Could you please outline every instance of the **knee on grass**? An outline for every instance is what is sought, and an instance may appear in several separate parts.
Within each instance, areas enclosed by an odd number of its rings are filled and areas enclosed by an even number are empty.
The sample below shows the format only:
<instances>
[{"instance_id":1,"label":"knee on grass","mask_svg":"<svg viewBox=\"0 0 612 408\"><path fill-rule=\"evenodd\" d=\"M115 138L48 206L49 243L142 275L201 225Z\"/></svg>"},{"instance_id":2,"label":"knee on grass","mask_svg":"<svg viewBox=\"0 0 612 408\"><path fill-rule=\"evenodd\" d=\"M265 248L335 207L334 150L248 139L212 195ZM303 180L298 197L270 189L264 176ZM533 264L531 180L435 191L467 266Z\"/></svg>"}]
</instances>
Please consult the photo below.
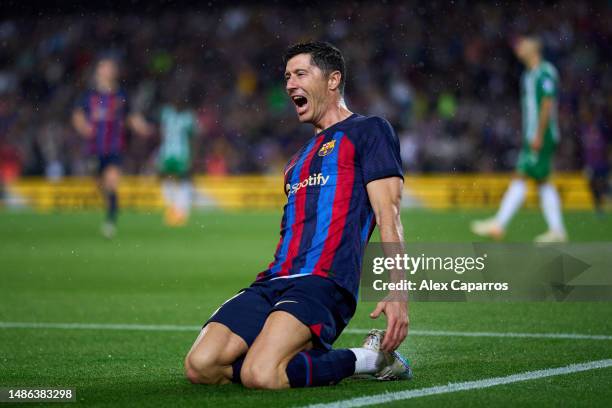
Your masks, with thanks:
<instances>
[{"instance_id":1,"label":"knee on grass","mask_svg":"<svg viewBox=\"0 0 612 408\"><path fill-rule=\"evenodd\" d=\"M186 378L193 384L219 384L223 382L224 378L221 365L220 365L215 357L205 354L191 354L186 357L184 366Z\"/></svg>"},{"instance_id":2,"label":"knee on grass","mask_svg":"<svg viewBox=\"0 0 612 408\"><path fill-rule=\"evenodd\" d=\"M252 363L244 364L240 373L241 382L246 388L259 389L278 389L287 388L288 385L283 383L281 376L282 368L268 363L254 362Z\"/></svg>"}]
</instances>

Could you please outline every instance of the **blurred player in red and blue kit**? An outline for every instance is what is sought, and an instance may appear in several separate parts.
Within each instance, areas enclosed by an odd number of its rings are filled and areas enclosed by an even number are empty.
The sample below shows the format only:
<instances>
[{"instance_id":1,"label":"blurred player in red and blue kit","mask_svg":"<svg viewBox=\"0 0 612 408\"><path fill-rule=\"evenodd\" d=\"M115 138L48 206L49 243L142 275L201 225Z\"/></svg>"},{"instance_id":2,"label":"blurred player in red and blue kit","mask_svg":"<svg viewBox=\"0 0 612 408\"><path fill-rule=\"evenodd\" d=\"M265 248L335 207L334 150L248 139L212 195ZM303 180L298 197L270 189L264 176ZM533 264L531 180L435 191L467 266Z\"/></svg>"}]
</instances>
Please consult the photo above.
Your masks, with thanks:
<instances>
[{"instance_id":1,"label":"blurred player in red and blue kit","mask_svg":"<svg viewBox=\"0 0 612 408\"><path fill-rule=\"evenodd\" d=\"M400 213L403 178L398 139L386 119L359 115L349 111L344 101L345 63L340 51L328 43L312 42L291 46L284 55L286 91L294 104L299 121L313 125L314 134L288 162L284 170L284 188L287 199L281 223L281 236L273 260L265 270L258 274L254 283L228 300L209 318L185 359L186 376L192 383L215 384L239 382L249 388L272 389L336 384L343 379L355 375L369 375L381 380L409 379L412 375L409 363L396 350L407 335L408 323L407 300L389 297L379 303L370 316L375 319L383 312L387 319L387 331L371 330L361 347L346 349L331 348L355 312L363 254L374 227L378 226L383 242L403 244L403 232Z\"/></svg>"},{"instance_id":2,"label":"blurred player in red and blue kit","mask_svg":"<svg viewBox=\"0 0 612 408\"><path fill-rule=\"evenodd\" d=\"M605 198L609 193L609 180L610 166L609 162L611 142L611 134L605 120L596 116L596 110L586 104L581 110L580 114L582 122L581 131L581 140L583 148L583 157L585 165L585 171L587 175L595 209L598 215L603 215L604 211L604 202Z\"/></svg>"},{"instance_id":3,"label":"blurred player in red and blue kit","mask_svg":"<svg viewBox=\"0 0 612 408\"><path fill-rule=\"evenodd\" d=\"M101 190L104 196L106 208L106 221L102 224L101 233L109 239L115 235L118 209L118 201L117 192L121 174L120 168L125 144L126 125L136 134L142 136L149 136L154 130L141 113L130 112L127 95L119 86L119 67L117 61L110 57L103 57L96 63L94 79L94 86L81 97L73 111L72 122L75 128L80 135L89 140L89 151L98 158L98 175Z\"/></svg>"}]
</instances>

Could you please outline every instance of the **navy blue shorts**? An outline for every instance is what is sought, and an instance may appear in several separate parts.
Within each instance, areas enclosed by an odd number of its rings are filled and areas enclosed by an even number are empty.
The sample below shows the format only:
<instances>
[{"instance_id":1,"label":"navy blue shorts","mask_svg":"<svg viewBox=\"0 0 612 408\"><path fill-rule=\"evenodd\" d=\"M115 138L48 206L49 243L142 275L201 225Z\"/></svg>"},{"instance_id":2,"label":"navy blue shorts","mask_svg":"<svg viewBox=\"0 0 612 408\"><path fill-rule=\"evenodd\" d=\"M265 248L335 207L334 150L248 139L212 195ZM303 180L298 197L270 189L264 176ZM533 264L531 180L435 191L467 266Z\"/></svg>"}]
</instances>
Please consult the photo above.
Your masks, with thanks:
<instances>
[{"instance_id":1,"label":"navy blue shorts","mask_svg":"<svg viewBox=\"0 0 612 408\"><path fill-rule=\"evenodd\" d=\"M121 155L114 153L116 154L107 154L98 156L98 174L102 174L107 167L112 165L117 166L121 166L122 160Z\"/></svg>"},{"instance_id":2,"label":"navy blue shorts","mask_svg":"<svg viewBox=\"0 0 612 408\"><path fill-rule=\"evenodd\" d=\"M269 314L275 311L284 311L291 314L309 328L312 334L313 347L317 348L330 349L333 344L354 314L356 305L352 295L333 281L319 276L305 276L293 278L284 278L252 283L250 287L243 289L234 296L226 301L209 319L206 323L215 322L225 325L234 333L243 338L249 347L260 333Z\"/></svg>"}]
</instances>

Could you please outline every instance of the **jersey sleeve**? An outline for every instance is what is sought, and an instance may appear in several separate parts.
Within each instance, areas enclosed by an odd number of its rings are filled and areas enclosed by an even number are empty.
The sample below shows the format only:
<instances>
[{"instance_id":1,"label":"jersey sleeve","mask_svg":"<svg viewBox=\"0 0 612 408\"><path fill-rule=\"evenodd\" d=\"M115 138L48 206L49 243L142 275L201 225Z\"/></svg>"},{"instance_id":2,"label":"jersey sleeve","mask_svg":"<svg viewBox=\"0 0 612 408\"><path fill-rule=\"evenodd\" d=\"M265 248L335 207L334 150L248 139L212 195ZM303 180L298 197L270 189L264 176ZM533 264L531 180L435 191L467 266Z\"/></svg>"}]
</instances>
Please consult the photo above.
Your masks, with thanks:
<instances>
[{"instance_id":1,"label":"jersey sleeve","mask_svg":"<svg viewBox=\"0 0 612 408\"><path fill-rule=\"evenodd\" d=\"M378 117L374 117L367 120L367 126L364 133L361 136L361 143L357 143L358 159L360 162L364 184L368 183L375 180L395 176L403 178L403 173L398 139L390 124L384 119Z\"/></svg>"},{"instance_id":2,"label":"jersey sleeve","mask_svg":"<svg viewBox=\"0 0 612 408\"><path fill-rule=\"evenodd\" d=\"M545 97L551 97L553 98L557 96L558 87L556 79L552 75L546 73L546 74L542 75L538 84L540 89L541 95Z\"/></svg>"}]
</instances>

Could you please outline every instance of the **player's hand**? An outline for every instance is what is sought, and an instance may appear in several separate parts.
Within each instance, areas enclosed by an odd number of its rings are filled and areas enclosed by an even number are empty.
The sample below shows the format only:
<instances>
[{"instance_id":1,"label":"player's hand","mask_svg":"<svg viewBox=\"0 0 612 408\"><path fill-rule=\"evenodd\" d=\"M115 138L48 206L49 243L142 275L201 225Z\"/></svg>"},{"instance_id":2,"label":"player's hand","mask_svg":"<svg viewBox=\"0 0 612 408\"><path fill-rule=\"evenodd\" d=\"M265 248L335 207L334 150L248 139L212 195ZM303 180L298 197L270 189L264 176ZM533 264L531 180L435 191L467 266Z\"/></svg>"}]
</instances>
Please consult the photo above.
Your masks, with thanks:
<instances>
[{"instance_id":1,"label":"player's hand","mask_svg":"<svg viewBox=\"0 0 612 408\"><path fill-rule=\"evenodd\" d=\"M144 138L148 138L154 134L156 129L153 125L149 123L141 113L132 113L128 118L128 124L137 135Z\"/></svg>"},{"instance_id":2,"label":"player's hand","mask_svg":"<svg viewBox=\"0 0 612 408\"><path fill-rule=\"evenodd\" d=\"M155 130L156 130L154 126L147 123L144 128L143 131L143 137L147 138L152 136L155 134Z\"/></svg>"},{"instance_id":3,"label":"player's hand","mask_svg":"<svg viewBox=\"0 0 612 408\"><path fill-rule=\"evenodd\" d=\"M95 136L95 130L94 126L90 123L88 122L85 135L86 139L93 139Z\"/></svg>"},{"instance_id":4,"label":"player's hand","mask_svg":"<svg viewBox=\"0 0 612 408\"><path fill-rule=\"evenodd\" d=\"M145 120L137 120L132 125L134 129L138 135L139 136L145 139L151 137L155 134L156 128Z\"/></svg>"},{"instance_id":5,"label":"player's hand","mask_svg":"<svg viewBox=\"0 0 612 408\"><path fill-rule=\"evenodd\" d=\"M77 128L77 132L79 136L83 138L83 139L90 140L94 138L94 127L88 122L84 122L82 125Z\"/></svg>"},{"instance_id":6,"label":"player's hand","mask_svg":"<svg viewBox=\"0 0 612 408\"><path fill-rule=\"evenodd\" d=\"M383 300L377 304L376 308L369 316L374 319L378 318L381 313L385 313L387 320L386 334L381 345L383 351L391 352L399 347L399 346L407 336L409 323L407 301L387 300Z\"/></svg>"},{"instance_id":7,"label":"player's hand","mask_svg":"<svg viewBox=\"0 0 612 408\"><path fill-rule=\"evenodd\" d=\"M95 133L94 126L88 121L84 121L77 130L80 135L85 139L93 139L95 135Z\"/></svg>"}]
</instances>

